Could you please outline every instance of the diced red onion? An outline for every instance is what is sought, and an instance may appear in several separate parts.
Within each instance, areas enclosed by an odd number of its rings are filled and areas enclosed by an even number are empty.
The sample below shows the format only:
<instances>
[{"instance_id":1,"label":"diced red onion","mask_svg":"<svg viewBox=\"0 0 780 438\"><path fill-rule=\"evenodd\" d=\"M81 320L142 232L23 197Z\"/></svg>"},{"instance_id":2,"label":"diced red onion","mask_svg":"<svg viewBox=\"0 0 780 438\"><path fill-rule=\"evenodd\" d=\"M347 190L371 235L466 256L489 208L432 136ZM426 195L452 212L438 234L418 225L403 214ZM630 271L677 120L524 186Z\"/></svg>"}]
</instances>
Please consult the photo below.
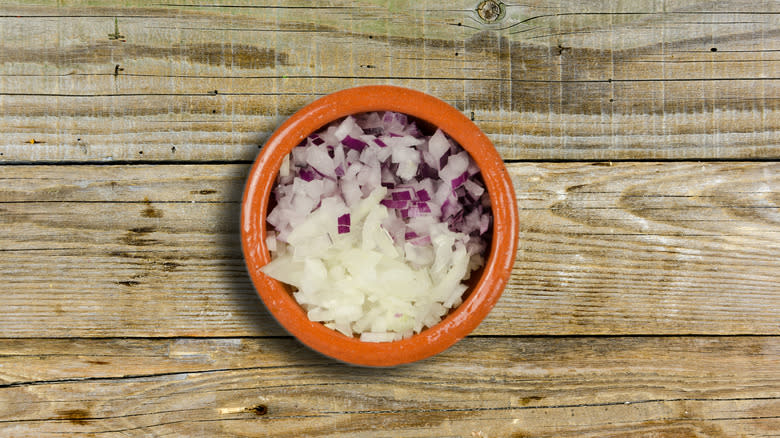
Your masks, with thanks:
<instances>
[{"instance_id":1,"label":"diced red onion","mask_svg":"<svg viewBox=\"0 0 780 438\"><path fill-rule=\"evenodd\" d=\"M310 181L314 180L318 175L314 170L308 169L300 169L299 174L300 178L307 182Z\"/></svg>"},{"instance_id":2,"label":"diced red onion","mask_svg":"<svg viewBox=\"0 0 780 438\"><path fill-rule=\"evenodd\" d=\"M469 173L465 172L451 181L451 185L453 189L457 189L458 188L466 181L468 177L468 174Z\"/></svg>"},{"instance_id":3,"label":"diced red onion","mask_svg":"<svg viewBox=\"0 0 780 438\"><path fill-rule=\"evenodd\" d=\"M347 147L354 150L361 151L368 145L361 140L352 137L347 134L343 140L342 138L342 144Z\"/></svg>"},{"instance_id":4,"label":"diced red onion","mask_svg":"<svg viewBox=\"0 0 780 438\"><path fill-rule=\"evenodd\" d=\"M409 202L405 200L404 200L383 199L380 203L382 205L388 208L395 209L402 209L408 206Z\"/></svg>"},{"instance_id":5,"label":"diced red onion","mask_svg":"<svg viewBox=\"0 0 780 438\"><path fill-rule=\"evenodd\" d=\"M415 203L415 208L417 208L422 213L431 213L431 210L429 206L426 202L419 202Z\"/></svg>"},{"instance_id":6,"label":"diced red onion","mask_svg":"<svg viewBox=\"0 0 780 438\"><path fill-rule=\"evenodd\" d=\"M391 195L393 200L396 201L408 201L412 200L412 196L410 192L407 190L402 190L398 191L394 191Z\"/></svg>"},{"instance_id":7,"label":"diced red onion","mask_svg":"<svg viewBox=\"0 0 780 438\"><path fill-rule=\"evenodd\" d=\"M419 201L423 201L424 202L432 200L429 194L426 190L422 189L417 191L416 192L416 196Z\"/></svg>"}]
</instances>

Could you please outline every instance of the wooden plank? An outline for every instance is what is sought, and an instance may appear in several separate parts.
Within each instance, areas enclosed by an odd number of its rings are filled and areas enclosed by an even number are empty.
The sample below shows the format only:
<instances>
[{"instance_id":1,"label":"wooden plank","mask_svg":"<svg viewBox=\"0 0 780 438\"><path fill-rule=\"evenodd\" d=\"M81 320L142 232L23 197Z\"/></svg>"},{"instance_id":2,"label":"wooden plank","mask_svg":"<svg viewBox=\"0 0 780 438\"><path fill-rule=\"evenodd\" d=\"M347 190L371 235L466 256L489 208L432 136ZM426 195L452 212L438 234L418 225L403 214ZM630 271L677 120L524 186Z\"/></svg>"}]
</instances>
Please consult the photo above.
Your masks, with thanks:
<instances>
[{"instance_id":1,"label":"wooden plank","mask_svg":"<svg viewBox=\"0 0 780 438\"><path fill-rule=\"evenodd\" d=\"M412 365L388 369L355 368L334 362L307 350L291 339L228 339L96 340L74 339L0 340L0 400L5 408L0 413L0 433L4 436L90 434L113 437L125 435L272 436L366 436L420 437L424 436L525 437L722 436L770 436L780 428L779 337L648 338L468 338L436 357Z\"/></svg>"},{"instance_id":2,"label":"wooden plank","mask_svg":"<svg viewBox=\"0 0 780 438\"><path fill-rule=\"evenodd\" d=\"M520 218L519 252L513 274L501 301L475 333L484 335L657 334L778 334L780 239L780 168L778 163L727 163L559 163L521 163L509 165L518 198ZM6 314L0 322L1 337L140 336L247 336L284 334L258 300L245 272L238 236L240 200L248 165L228 165L48 166L5 166L0 177L0 280L4 287L0 303Z\"/></svg>"},{"instance_id":3,"label":"wooden plank","mask_svg":"<svg viewBox=\"0 0 780 438\"><path fill-rule=\"evenodd\" d=\"M780 11L773 2L760 5L742 0L669 2L620 1L598 2L529 2L507 5L504 17L494 24L481 21L471 0L459 0L442 4L414 1L335 1L316 7L302 0L274 3L241 0L221 3L225 8L204 2L148 6L149 2L123 2L121 7L93 1L21 2L0 6L0 162L167 161L171 160L226 161L253 159L259 147L284 118L322 94L361 84L388 83L420 89L450 102L476 121L507 159L560 160L780 158Z\"/></svg>"}]
</instances>

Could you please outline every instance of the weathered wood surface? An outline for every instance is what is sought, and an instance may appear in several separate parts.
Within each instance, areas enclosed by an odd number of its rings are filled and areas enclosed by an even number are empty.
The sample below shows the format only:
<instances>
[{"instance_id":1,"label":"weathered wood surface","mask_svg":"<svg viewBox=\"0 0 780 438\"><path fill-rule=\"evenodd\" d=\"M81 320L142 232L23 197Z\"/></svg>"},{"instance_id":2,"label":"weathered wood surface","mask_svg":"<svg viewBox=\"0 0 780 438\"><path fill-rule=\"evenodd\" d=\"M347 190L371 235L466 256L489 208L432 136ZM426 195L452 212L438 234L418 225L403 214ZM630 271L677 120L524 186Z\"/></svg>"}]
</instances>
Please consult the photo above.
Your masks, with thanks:
<instances>
[{"instance_id":1,"label":"weathered wood surface","mask_svg":"<svg viewBox=\"0 0 780 438\"><path fill-rule=\"evenodd\" d=\"M197 436L698 437L780 436L780 2L743 0L507 2L503 19L488 24L475 12L478 0L251 1L245 0L167 2L79 0L11 0L0 6L0 437L57 436ZM501 301L475 333L439 356L396 369L353 368L314 354L286 335L263 308L247 278L238 240L238 217L245 174L266 137L290 114L323 94L356 85L384 83L412 87L438 96L467 114L487 133L509 165L518 197L521 228L516 268Z\"/></svg>"},{"instance_id":2,"label":"weathered wood surface","mask_svg":"<svg viewBox=\"0 0 780 438\"><path fill-rule=\"evenodd\" d=\"M504 18L492 23L483 22L475 11L477 0L435 1L248 1L157 3L141 1L111 2L46 0L2 2L0 13L0 162L51 162L183 160L208 161L252 160L261 144L282 119L322 94L361 84L390 83L428 91L473 116L507 159L563 160L779 158L780 152L780 4L775 1L662 1L552 2L536 0L507 5Z\"/></svg>"},{"instance_id":3,"label":"weathered wood surface","mask_svg":"<svg viewBox=\"0 0 780 438\"><path fill-rule=\"evenodd\" d=\"M3 436L85 435L102 436L186 436L479 437L694 437L776 436L780 428L780 374L778 370L779 341L777 337L584 338L468 338L440 355L416 364L392 369L349 368L308 351L289 339L39 340L2 340L0 346L0 430Z\"/></svg>"},{"instance_id":4,"label":"weathered wood surface","mask_svg":"<svg viewBox=\"0 0 780 438\"><path fill-rule=\"evenodd\" d=\"M519 253L513 275L501 301L476 333L496 335L555 334L780 334L780 166L776 163L647 163L595 165L588 163L509 164L520 207ZM247 336L284 334L263 308L247 278L238 239L240 200L248 164L223 165L53 166L12 166L4 168L0 181L0 284L6 285L2 301L8 311L0 323L0 337L71 336Z\"/></svg>"}]
</instances>

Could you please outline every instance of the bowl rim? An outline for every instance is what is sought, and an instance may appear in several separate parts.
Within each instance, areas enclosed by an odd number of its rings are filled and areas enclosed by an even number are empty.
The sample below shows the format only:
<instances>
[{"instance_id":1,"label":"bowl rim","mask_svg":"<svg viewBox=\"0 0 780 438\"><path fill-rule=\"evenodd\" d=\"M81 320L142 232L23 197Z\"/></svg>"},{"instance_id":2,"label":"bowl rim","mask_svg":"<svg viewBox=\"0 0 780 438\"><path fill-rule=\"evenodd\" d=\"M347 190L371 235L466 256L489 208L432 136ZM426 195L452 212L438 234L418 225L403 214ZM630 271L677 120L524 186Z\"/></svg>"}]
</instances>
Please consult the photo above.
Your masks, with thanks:
<instances>
[{"instance_id":1,"label":"bowl rim","mask_svg":"<svg viewBox=\"0 0 780 438\"><path fill-rule=\"evenodd\" d=\"M294 113L270 136L251 167L243 193L240 229L243 255L252 283L268 310L283 327L305 345L325 355L350 364L369 366L393 366L420 360L442 352L473 331L487 315L499 299L509 279L517 250L518 214L512 181L502 159L489 139L469 118L442 100L419 91L390 85L366 85L338 91L320 98ZM271 260L265 241L267 225L265 219L272 189L284 157L305 138L331 122L349 115L373 111L395 111L415 117L440 128L467 151L479 167L490 199L493 218L493 232L490 249L481 276L464 302L436 325L406 339L392 342L372 343L349 337L310 320L300 306L280 282L262 273L259 269Z\"/></svg>"}]
</instances>

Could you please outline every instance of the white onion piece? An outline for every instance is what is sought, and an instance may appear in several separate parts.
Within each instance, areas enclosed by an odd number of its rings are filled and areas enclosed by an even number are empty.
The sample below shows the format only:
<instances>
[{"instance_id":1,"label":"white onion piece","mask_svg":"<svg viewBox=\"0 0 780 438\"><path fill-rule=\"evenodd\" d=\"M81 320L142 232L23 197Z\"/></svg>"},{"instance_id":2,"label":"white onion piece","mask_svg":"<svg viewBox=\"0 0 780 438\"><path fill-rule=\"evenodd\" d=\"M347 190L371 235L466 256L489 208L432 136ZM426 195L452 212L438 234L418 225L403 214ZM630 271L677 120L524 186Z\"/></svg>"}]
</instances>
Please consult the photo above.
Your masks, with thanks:
<instances>
[{"instance_id":1,"label":"white onion piece","mask_svg":"<svg viewBox=\"0 0 780 438\"><path fill-rule=\"evenodd\" d=\"M434 134L429 140L428 144L429 148L429 152L433 160L434 166L437 170L441 168L440 164L442 156L450 149L450 144L448 140L443 133L439 129Z\"/></svg>"},{"instance_id":2,"label":"white onion piece","mask_svg":"<svg viewBox=\"0 0 780 438\"><path fill-rule=\"evenodd\" d=\"M363 342L387 342L406 338L436 324L452 309L460 305L470 273L482 266L492 219L488 195L478 175L478 168L466 152L439 130L427 138L404 114L385 112L350 116L310 136L283 161L273 193L276 204L266 218L271 228L265 241L273 260L261 270L266 274L294 287L293 295L310 319L349 336L359 336Z\"/></svg>"}]
</instances>

